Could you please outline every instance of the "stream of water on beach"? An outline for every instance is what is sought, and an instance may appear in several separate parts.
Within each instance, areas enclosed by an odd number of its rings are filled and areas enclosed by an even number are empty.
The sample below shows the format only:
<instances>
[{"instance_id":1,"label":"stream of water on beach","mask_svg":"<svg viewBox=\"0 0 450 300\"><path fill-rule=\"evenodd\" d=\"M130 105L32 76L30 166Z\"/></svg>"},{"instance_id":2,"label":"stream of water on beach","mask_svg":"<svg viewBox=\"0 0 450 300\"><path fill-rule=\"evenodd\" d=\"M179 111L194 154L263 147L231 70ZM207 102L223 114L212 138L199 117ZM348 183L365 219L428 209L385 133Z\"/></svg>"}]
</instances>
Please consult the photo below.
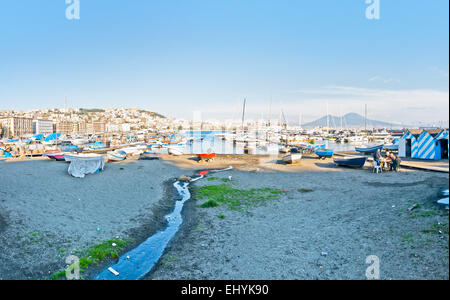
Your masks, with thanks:
<instances>
[{"instance_id":1,"label":"stream of water on beach","mask_svg":"<svg viewBox=\"0 0 450 300\"><path fill-rule=\"evenodd\" d=\"M116 276L107 268L94 278L96 280L136 280L140 279L150 272L163 254L168 244L178 231L183 221L181 213L184 205L191 197L189 189L189 184L205 177L202 175L193 179L189 182L185 182L175 181L174 186L182 199L176 202L173 212L165 216L168 224L166 228L157 232L142 243L132 250L126 253L119 258L118 262L109 267L120 273ZM233 168L231 167L225 169L209 171L207 172L220 172L230 170Z\"/></svg>"},{"instance_id":2,"label":"stream of water on beach","mask_svg":"<svg viewBox=\"0 0 450 300\"><path fill-rule=\"evenodd\" d=\"M162 255L166 247L170 241L178 231L182 223L182 217L181 212L185 202L190 199L190 193L188 188L189 184L188 182L182 183L178 181L173 184L182 198L182 200L176 201L174 211L165 217L167 221L168 225L164 230L158 232L149 238L137 247L120 257L118 263L109 266L119 273L118 277L107 269L100 273L95 279L98 280L138 280L147 274L153 267Z\"/></svg>"}]
</instances>

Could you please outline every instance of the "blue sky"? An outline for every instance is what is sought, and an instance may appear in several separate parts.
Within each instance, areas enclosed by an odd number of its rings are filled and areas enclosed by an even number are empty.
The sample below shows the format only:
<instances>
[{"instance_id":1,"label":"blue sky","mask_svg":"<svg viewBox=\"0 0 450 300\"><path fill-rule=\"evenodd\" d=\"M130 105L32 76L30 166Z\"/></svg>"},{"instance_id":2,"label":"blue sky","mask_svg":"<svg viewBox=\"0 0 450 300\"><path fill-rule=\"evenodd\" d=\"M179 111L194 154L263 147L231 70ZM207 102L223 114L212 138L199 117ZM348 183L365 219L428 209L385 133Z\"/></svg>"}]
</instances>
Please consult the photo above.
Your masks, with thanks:
<instances>
[{"instance_id":1,"label":"blue sky","mask_svg":"<svg viewBox=\"0 0 450 300\"><path fill-rule=\"evenodd\" d=\"M3 0L0 5L0 109L25 109L63 107L65 95L71 107L141 107L171 116L190 118L193 111L202 110L204 118L231 118L239 112L243 97L247 98L249 115L267 117L271 96L274 115L279 113L281 106L290 119L298 119L299 113L308 121L325 114L328 101L329 112L336 115L352 111L362 113L367 102L370 117L388 121L411 123L448 120L449 69L449 2L445 0L422 1L414 0L380 0L380 20L367 20L365 0L278 1L258 0L132 0L80 0L80 20L66 20L66 0Z\"/></svg>"}]
</instances>

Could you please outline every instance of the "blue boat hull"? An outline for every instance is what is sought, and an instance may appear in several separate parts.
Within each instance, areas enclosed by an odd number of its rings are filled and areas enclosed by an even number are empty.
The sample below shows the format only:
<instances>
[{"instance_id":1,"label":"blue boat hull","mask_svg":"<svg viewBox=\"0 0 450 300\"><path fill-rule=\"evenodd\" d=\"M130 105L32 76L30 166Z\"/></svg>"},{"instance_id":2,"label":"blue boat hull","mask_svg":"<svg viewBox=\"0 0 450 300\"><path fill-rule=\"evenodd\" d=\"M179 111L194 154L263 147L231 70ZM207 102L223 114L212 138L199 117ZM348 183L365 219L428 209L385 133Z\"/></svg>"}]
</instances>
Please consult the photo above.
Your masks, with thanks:
<instances>
[{"instance_id":1,"label":"blue boat hull","mask_svg":"<svg viewBox=\"0 0 450 300\"><path fill-rule=\"evenodd\" d=\"M362 153L373 153L377 151L378 150L382 150L384 145L380 145L378 146L363 148L355 147L355 150Z\"/></svg>"},{"instance_id":2,"label":"blue boat hull","mask_svg":"<svg viewBox=\"0 0 450 300\"><path fill-rule=\"evenodd\" d=\"M327 150L321 149L323 150L317 150L315 151L316 155L317 155L321 158L329 158L333 156L334 152L333 150Z\"/></svg>"},{"instance_id":3,"label":"blue boat hull","mask_svg":"<svg viewBox=\"0 0 450 300\"><path fill-rule=\"evenodd\" d=\"M353 157L349 158L334 158L334 162L338 165L341 166L354 167L359 168L363 167L367 159L366 157Z\"/></svg>"}]
</instances>

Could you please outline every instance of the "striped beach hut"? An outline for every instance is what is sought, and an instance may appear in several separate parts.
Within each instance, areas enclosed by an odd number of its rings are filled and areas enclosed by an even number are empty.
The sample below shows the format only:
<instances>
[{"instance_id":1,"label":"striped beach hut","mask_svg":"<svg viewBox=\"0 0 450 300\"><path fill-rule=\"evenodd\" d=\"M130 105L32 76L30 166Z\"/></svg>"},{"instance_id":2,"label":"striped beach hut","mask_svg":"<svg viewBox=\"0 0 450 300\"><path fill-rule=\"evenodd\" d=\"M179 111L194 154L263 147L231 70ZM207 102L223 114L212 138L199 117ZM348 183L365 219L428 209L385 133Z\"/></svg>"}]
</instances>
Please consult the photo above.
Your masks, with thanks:
<instances>
[{"instance_id":1,"label":"striped beach hut","mask_svg":"<svg viewBox=\"0 0 450 300\"><path fill-rule=\"evenodd\" d=\"M448 152L449 144L448 131L444 129L431 129L408 129L399 142L399 157L408 157L420 159L438 160L442 159L446 159L450 156Z\"/></svg>"}]
</instances>

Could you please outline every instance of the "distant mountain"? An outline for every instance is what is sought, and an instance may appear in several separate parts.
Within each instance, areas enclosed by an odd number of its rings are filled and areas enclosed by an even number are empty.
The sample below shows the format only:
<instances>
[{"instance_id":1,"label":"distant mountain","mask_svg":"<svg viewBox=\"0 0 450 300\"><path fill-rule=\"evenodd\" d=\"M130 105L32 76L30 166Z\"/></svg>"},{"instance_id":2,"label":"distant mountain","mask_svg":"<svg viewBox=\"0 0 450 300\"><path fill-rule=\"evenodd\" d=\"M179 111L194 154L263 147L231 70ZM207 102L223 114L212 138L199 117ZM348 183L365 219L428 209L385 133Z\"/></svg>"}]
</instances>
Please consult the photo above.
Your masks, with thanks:
<instances>
[{"instance_id":1,"label":"distant mountain","mask_svg":"<svg viewBox=\"0 0 450 300\"><path fill-rule=\"evenodd\" d=\"M349 113L342 117L342 128L364 128L365 124L365 118L357 113ZM399 124L367 119L367 128L401 128L408 126ZM327 127L327 115L314 121L302 125L308 129L310 127ZM329 115L329 126L332 128L341 128L341 117Z\"/></svg>"}]
</instances>

